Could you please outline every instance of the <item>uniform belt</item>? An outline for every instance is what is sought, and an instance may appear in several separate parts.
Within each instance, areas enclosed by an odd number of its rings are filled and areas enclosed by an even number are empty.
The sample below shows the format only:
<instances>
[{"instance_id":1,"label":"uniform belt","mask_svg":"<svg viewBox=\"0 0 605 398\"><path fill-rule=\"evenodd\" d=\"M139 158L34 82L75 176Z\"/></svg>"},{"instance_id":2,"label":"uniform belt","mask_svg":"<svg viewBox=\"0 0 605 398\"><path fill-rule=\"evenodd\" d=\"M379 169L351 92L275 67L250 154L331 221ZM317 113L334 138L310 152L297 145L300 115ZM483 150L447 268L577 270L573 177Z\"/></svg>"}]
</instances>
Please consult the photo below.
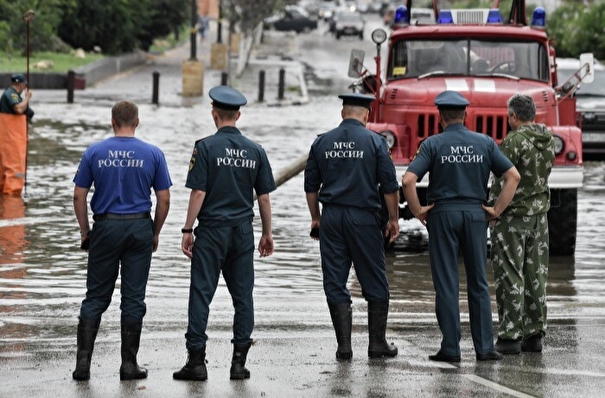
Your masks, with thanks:
<instances>
[{"instance_id":1,"label":"uniform belt","mask_svg":"<svg viewBox=\"0 0 605 398\"><path fill-rule=\"evenodd\" d=\"M113 214L115 213L97 214L93 215L93 221L114 220L130 220L150 218L150 212L144 212L146 213L124 214Z\"/></svg>"}]
</instances>

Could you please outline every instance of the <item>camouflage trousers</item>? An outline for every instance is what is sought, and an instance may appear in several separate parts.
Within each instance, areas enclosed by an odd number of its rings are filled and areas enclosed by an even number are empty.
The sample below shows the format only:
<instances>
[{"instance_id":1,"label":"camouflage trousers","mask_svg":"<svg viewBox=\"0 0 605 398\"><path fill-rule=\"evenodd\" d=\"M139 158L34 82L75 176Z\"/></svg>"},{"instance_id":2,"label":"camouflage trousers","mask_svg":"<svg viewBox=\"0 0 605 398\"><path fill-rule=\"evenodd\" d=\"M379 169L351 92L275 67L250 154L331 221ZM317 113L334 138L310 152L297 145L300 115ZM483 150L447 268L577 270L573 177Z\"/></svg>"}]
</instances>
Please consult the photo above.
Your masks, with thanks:
<instances>
[{"instance_id":1,"label":"camouflage trousers","mask_svg":"<svg viewBox=\"0 0 605 398\"><path fill-rule=\"evenodd\" d=\"M504 339L522 339L538 334L545 335L547 316L546 289L549 255L549 243L547 213L530 216L502 216L491 228L491 261L494 273L494 279L499 320L498 337Z\"/></svg>"}]
</instances>

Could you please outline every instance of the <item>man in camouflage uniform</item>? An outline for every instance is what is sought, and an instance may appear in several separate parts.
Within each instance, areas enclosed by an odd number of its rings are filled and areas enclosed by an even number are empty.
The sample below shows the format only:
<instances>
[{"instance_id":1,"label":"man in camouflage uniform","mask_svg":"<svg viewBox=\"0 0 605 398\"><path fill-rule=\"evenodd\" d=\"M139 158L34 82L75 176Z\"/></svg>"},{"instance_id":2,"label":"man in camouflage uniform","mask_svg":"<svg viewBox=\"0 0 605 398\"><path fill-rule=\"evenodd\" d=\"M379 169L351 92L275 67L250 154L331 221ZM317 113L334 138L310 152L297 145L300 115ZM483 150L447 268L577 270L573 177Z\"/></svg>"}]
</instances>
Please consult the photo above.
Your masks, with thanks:
<instances>
[{"instance_id":1,"label":"man in camouflage uniform","mask_svg":"<svg viewBox=\"0 0 605 398\"><path fill-rule=\"evenodd\" d=\"M491 238L492 242L491 257L494 274L499 321L498 338L495 347L497 351L503 354L518 354L522 351L533 352L541 352L542 348L541 338L545 335L547 317L546 294L549 254L549 243L547 213L550 206L550 195L548 180L555 157L555 143L551 132L543 125L534 123L536 111L533 99L527 95L517 94L508 99L508 121L512 130L501 143L501 150L516 166L521 176L515 195L509 206L498 219L491 221ZM490 202L499 196L502 185L502 180L497 178L490 191Z\"/></svg>"}]
</instances>

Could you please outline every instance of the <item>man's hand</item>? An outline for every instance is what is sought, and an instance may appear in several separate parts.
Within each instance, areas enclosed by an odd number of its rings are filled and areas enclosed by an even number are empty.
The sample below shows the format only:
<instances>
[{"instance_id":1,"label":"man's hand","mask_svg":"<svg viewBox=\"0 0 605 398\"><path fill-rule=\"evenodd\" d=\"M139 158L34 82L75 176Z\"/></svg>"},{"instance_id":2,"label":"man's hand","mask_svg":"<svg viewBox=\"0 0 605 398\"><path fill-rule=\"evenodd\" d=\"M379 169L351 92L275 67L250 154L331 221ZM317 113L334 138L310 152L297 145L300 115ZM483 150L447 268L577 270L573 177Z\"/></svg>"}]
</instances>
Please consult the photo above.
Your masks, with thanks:
<instances>
[{"instance_id":1,"label":"man's hand","mask_svg":"<svg viewBox=\"0 0 605 398\"><path fill-rule=\"evenodd\" d=\"M496 220L500 216L494 208L495 207L487 206L482 204L482 206L484 210L487 214L487 217L488 221Z\"/></svg>"},{"instance_id":2,"label":"man's hand","mask_svg":"<svg viewBox=\"0 0 605 398\"><path fill-rule=\"evenodd\" d=\"M389 237L389 243L393 243L397 238L399 235L399 224L398 219L394 219L396 220L389 220L385 228L384 235L385 237Z\"/></svg>"},{"instance_id":3,"label":"man's hand","mask_svg":"<svg viewBox=\"0 0 605 398\"><path fill-rule=\"evenodd\" d=\"M194 237L192 233L185 233L187 234L183 234L181 246L182 251L188 258L192 258L193 256L192 252L194 241Z\"/></svg>"},{"instance_id":4,"label":"man's hand","mask_svg":"<svg viewBox=\"0 0 605 398\"><path fill-rule=\"evenodd\" d=\"M319 239L319 233L320 221L318 220L311 222L311 231L312 231L310 235L312 239L318 241ZM317 231L317 234L314 234L313 231Z\"/></svg>"},{"instance_id":5,"label":"man's hand","mask_svg":"<svg viewBox=\"0 0 605 398\"><path fill-rule=\"evenodd\" d=\"M430 210L434 207L434 203L427 206L421 206L418 214L413 215L425 226L426 226L426 219Z\"/></svg>"},{"instance_id":6,"label":"man's hand","mask_svg":"<svg viewBox=\"0 0 605 398\"><path fill-rule=\"evenodd\" d=\"M89 250L90 242L90 238L88 234L86 235L81 237L81 247L80 245L81 250L88 252Z\"/></svg>"},{"instance_id":7,"label":"man's hand","mask_svg":"<svg viewBox=\"0 0 605 398\"><path fill-rule=\"evenodd\" d=\"M273 240L272 235L265 235L263 234L259 242L258 249L259 252L261 257L266 257L272 255L274 250L274 244Z\"/></svg>"}]
</instances>

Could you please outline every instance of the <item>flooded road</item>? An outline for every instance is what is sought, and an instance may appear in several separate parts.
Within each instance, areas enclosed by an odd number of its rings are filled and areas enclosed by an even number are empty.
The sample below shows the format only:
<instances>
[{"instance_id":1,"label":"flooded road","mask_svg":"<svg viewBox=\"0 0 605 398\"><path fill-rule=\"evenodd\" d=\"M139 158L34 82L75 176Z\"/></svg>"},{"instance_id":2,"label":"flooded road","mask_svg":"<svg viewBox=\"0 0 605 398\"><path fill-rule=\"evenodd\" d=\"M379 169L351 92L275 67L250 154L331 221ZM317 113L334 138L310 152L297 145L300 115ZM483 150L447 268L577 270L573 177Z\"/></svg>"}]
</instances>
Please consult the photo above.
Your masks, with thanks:
<instances>
[{"instance_id":1,"label":"flooded road","mask_svg":"<svg viewBox=\"0 0 605 398\"><path fill-rule=\"evenodd\" d=\"M77 224L72 207L73 177L82 152L87 146L112 134L109 128L109 109L88 104L70 106L50 104L38 111L38 118L31 136L25 201L7 196L0 199L0 239L2 250L0 276L0 350L11 350L10 345L22 339L47 336L71 338L72 327L85 291L86 255L78 249L79 237ZM159 146L165 152L173 180L171 209L160 239L159 249L154 255L147 295L148 313L146 322L182 331L186 321L189 262L180 250L180 229L184 221L189 191L184 185L190 154L194 141L214 132L208 109L202 104L189 108L155 107L143 104L140 108L141 123L136 136ZM317 243L308 238L309 218L304 196L302 175L298 175L278 188L272 195L275 254L269 258L257 259L255 295L258 327L273 327L278 322L326 325ZM605 309L603 257L605 242L605 210L603 203L605 164L594 162L586 164L585 186L580 193L577 248L575 258L552 257L549 285L550 318L581 317L604 317ZM315 97L311 103L302 107L270 108L252 105L244 109L239 125L246 134L266 149L275 174L307 151L315 135L339 123L340 102L331 96ZM393 322L404 322L421 319L433 321L433 293L427 253L415 251L400 243L388 256L388 268L392 294ZM219 289L213 308L226 328L230 321L230 301L225 289ZM103 319L111 324L119 321L117 303L113 304ZM422 227L415 219L401 223L403 230L422 233ZM358 303L363 306L356 280L352 277L350 281ZM309 124L309 115L322 115ZM120 302L117 289L113 301Z\"/></svg>"},{"instance_id":2,"label":"flooded road","mask_svg":"<svg viewBox=\"0 0 605 398\"><path fill-rule=\"evenodd\" d=\"M0 197L0 364L32 355L41 358L57 354L71 365L75 349L75 333L80 304L85 294L86 254L79 250L79 230L72 208L73 178L81 155L86 147L113 134L110 127L110 107L125 94L112 91L119 86L128 86L129 97L138 101L141 121L136 136L158 146L165 152L173 182L171 209L162 232L158 250L153 257L146 299L148 310L144 322L144 339L177 340L184 351L190 262L180 251L181 230L185 217L189 192L184 186L190 156L194 141L214 133L208 102L205 98L183 104L177 95L163 96L164 106L149 105L148 93L134 75L123 80L79 93L77 104L63 104L64 92L56 94L62 99L37 104L35 123L30 135L26 194L24 198ZM256 325L255 334L267 339L277 336L297 334L312 341L318 332L332 339L332 331L322 286L318 244L308 237L310 221L303 190L303 178L300 174L278 188L272 195L275 253L269 258L255 258L256 279L255 288ZM582 345L605 321L605 204L605 163L591 162L585 165L585 184L578 196L578 237L575 257L551 257L548 291L550 323L561 327L559 335L547 335L546 344L565 338L564 349L579 352L591 359L592 363L582 363L589 378L605 379L605 373L598 354ZM341 103L335 95L346 90L338 87L319 88L315 86L310 103L301 106L269 107L252 103L244 108L238 125L245 134L265 147L275 175L307 152L316 135L339 124ZM386 259L391 291L390 335L416 343L427 336L425 329L435 331L434 296L427 253L406 242L425 239L423 228L417 220L400 222L405 234ZM211 308L209 338L229 340L233 310L229 296L222 280ZM548 377L536 370L545 366L529 357L524 363L531 368L526 377L538 386L536 371L547 386L535 394L541 396L565 396L565 392L553 395L552 378L569 376L578 364L560 364L555 357L548 363L558 369ZM119 341L119 279L113 302L103 318L98 341L111 343L114 349ZM434 338L428 346L403 342L406 352L422 356L422 361L401 356L399 367L412 366L428 367L431 375L435 364L426 364L426 354L439 345ZM363 332L365 304L353 272L349 284L354 295L354 321ZM303 41L298 48L312 48L312 58L327 58L331 48L319 49ZM452 387L446 372L424 391L438 391L442 384ZM461 292L462 320L469 324L464 287ZM338 50L344 54L358 45L355 41L345 41ZM489 379L493 377L479 366L473 371ZM308 41L331 41L328 36L310 37ZM260 236L260 221L255 219L256 241ZM327 73L327 61L321 68L321 80ZM69 377L70 368L64 368L60 377ZM463 349L471 350L466 335ZM329 346L330 365L334 357ZM463 388L453 395L466 394ZM412 330L412 323L421 328ZM492 299L495 320L495 303Z\"/></svg>"}]
</instances>

